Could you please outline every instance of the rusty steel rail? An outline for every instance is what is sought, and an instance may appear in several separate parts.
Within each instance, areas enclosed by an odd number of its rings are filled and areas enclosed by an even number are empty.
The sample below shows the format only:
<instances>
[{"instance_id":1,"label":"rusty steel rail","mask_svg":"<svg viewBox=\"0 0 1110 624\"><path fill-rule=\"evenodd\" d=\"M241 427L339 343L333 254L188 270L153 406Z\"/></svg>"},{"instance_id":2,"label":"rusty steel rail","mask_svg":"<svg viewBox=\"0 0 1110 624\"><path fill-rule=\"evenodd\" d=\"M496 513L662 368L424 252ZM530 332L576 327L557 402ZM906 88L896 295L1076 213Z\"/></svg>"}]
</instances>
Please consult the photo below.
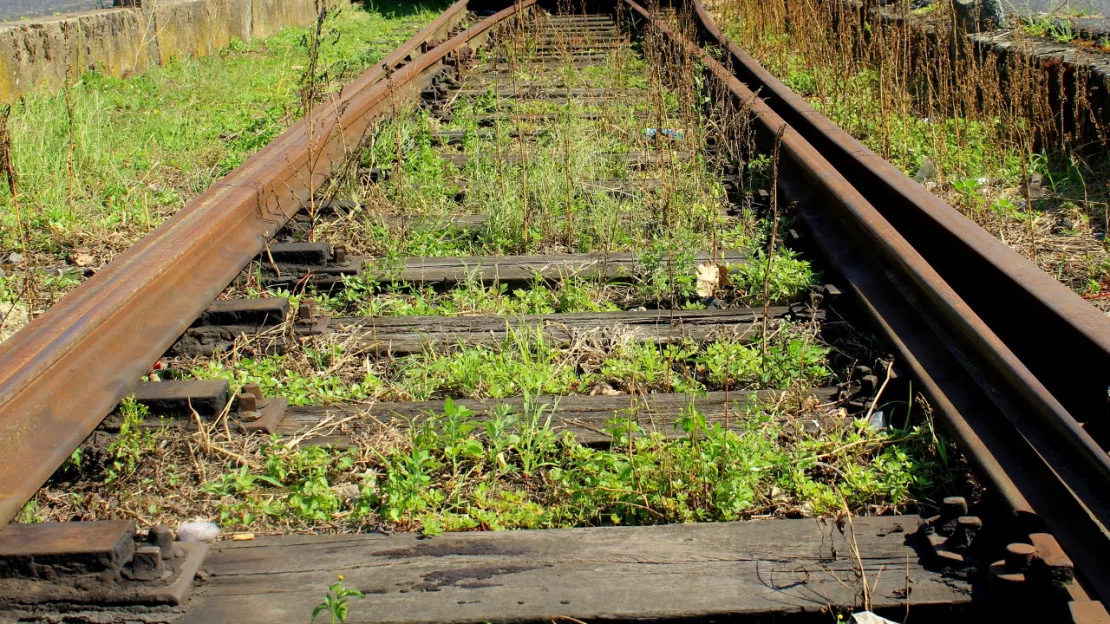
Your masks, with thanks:
<instances>
[{"instance_id":1,"label":"rusty steel rail","mask_svg":"<svg viewBox=\"0 0 1110 624\"><path fill-rule=\"evenodd\" d=\"M459 1L375 68L363 74L335 97L316 106L314 110L110 264L0 346L0 521L7 523L130 390L164 352L264 246L267 240L304 206L336 165L346 162L376 120L390 111L397 101L415 98L448 56L487 37L491 28L534 4L536 0L521 0L398 68L398 64L449 31L459 20L469 4Z\"/></svg>"},{"instance_id":2,"label":"rusty steel rail","mask_svg":"<svg viewBox=\"0 0 1110 624\"><path fill-rule=\"evenodd\" d=\"M722 33L699 0L692 1L699 28L710 43L728 51L733 72L750 87L758 89L760 96L780 117L837 166L838 170L926 257L934 268L1011 348L1062 404L1088 426L1103 428L1110 413L1107 391L1110 386L1110 320L1045 272L921 186L813 108ZM1031 337L1029 327L1036 327L1036 335Z\"/></svg>"},{"instance_id":3,"label":"rusty steel rail","mask_svg":"<svg viewBox=\"0 0 1110 624\"><path fill-rule=\"evenodd\" d=\"M762 147L782 147L778 192L793 204L814 245L844 279L856 305L865 313L951 430L992 491L1014 512L1013 539L1050 530L1077 564L1085 583L1101 598L1110 600L1110 469L1107 391L1110 384L1110 320L835 126L724 37L698 0L691 0L699 40L683 35L633 0L621 0L636 16L698 61L752 119ZM160 356L338 167L348 161L378 119L421 91L446 60L485 38L492 28L530 8L538 0L521 0L446 41L440 41L468 10L468 0L459 0L426 28L296 124L0 347L0 521L9 522ZM722 61L705 53L705 42L727 51Z\"/></svg>"},{"instance_id":4,"label":"rusty steel rail","mask_svg":"<svg viewBox=\"0 0 1110 624\"><path fill-rule=\"evenodd\" d=\"M1110 384L1110 320L1042 271L874 154L807 104L721 34L698 0L692 2L702 40L729 52L721 63L632 0L625 0L635 13L694 55L754 115L759 142L769 146L780 131L783 160L778 185L783 196L797 206L798 215L819 250L844 277L860 308L867 314L958 439L960 445L997 495L1015 513L1011 537L1017 541L1049 529L1076 563L1084 581L1103 599L1110 598L1110 539L1110 464L1101 435L1093 439L1084 426L1097 433L1106 426L1107 389Z\"/></svg>"}]
</instances>

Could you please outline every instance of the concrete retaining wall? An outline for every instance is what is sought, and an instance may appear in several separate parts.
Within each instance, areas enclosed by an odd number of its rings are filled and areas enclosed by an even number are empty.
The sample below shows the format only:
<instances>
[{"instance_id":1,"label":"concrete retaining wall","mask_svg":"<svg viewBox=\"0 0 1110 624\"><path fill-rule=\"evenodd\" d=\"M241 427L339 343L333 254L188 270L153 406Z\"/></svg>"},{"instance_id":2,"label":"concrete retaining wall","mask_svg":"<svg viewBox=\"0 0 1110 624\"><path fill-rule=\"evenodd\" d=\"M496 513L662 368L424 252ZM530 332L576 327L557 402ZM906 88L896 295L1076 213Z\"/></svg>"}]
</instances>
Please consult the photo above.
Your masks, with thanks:
<instances>
[{"instance_id":1,"label":"concrete retaining wall","mask_svg":"<svg viewBox=\"0 0 1110 624\"><path fill-rule=\"evenodd\" d=\"M9 102L34 89L57 89L63 85L67 66L71 77L77 77L85 70L94 68L108 75L123 77L145 70L153 64L165 64L175 59L210 55L229 45L233 38L248 41L256 37L265 37L285 27L307 25L315 19L315 0L145 0L142 7L117 8L0 24L0 102ZM346 4L348 0L328 0L329 5Z\"/></svg>"}]
</instances>

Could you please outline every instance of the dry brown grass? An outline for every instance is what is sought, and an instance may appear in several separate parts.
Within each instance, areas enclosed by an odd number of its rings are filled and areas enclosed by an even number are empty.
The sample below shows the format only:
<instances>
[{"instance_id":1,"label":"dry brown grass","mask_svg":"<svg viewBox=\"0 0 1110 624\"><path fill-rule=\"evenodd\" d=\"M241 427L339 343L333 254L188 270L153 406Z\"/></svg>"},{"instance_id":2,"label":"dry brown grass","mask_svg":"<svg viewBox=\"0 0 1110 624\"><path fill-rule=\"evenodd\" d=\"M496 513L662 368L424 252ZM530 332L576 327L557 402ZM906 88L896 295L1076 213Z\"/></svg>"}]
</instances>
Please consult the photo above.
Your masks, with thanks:
<instances>
[{"instance_id":1,"label":"dry brown grass","mask_svg":"<svg viewBox=\"0 0 1110 624\"><path fill-rule=\"evenodd\" d=\"M999 57L976 45L955 26L958 22L949 2L940 0L927 17L911 16L907 6L868 20L850 3L813 0L720 0L711 4L716 18L731 38L832 120L913 177L929 159L936 171L924 179L927 188L1071 288L1106 310L1104 292L1110 289L1110 256L1105 239L1110 221L1110 178L1105 160L1106 130L1087 93L1092 77L1086 67L1070 68L1034 56L1037 40L1017 30L1009 36L1010 53ZM1029 183L1034 174L1043 175L1046 192L1038 193Z\"/></svg>"}]
</instances>

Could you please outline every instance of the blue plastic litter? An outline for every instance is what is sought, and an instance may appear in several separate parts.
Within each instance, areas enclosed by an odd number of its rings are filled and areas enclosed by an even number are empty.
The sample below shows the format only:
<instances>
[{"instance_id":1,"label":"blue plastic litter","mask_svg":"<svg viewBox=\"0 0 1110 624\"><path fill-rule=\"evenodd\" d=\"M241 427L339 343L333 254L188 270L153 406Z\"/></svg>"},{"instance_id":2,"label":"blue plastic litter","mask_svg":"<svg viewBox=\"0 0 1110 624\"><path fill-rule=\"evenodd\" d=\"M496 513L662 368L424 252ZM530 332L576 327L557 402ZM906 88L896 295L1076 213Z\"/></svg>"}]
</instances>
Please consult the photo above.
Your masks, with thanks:
<instances>
[{"instance_id":1,"label":"blue plastic litter","mask_svg":"<svg viewBox=\"0 0 1110 624\"><path fill-rule=\"evenodd\" d=\"M655 128L644 128L644 134L649 138L654 138L658 134L676 140L684 140L684 134L678 130L672 129L666 129L658 130Z\"/></svg>"}]
</instances>

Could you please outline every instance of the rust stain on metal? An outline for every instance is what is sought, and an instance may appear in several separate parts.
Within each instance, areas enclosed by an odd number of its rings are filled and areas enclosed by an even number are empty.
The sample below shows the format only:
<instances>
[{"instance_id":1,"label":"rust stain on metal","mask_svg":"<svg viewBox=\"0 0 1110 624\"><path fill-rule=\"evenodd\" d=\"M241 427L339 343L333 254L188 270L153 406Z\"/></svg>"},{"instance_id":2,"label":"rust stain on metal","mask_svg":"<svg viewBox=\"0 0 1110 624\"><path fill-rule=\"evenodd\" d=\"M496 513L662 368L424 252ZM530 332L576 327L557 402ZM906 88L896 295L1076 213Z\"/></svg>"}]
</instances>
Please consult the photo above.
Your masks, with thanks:
<instances>
[{"instance_id":1,"label":"rust stain on metal","mask_svg":"<svg viewBox=\"0 0 1110 624\"><path fill-rule=\"evenodd\" d=\"M414 97L448 55L485 35L492 26L536 2L526 0L487 19L397 69L402 59L416 54L422 42L442 36L462 15L467 2L458 2L379 66L363 74L340 93L335 105L321 105L310 120L301 120L94 276L0 347L0 489L0 521L10 521L23 505L196 317L261 249L265 241L302 207L314 189L329 176L332 165L345 159L373 122L392 108L391 98Z\"/></svg>"},{"instance_id":2,"label":"rust stain on metal","mask_svg":"<svg viewBox=\"0 0 1110 624\"><path fill-rule=\"evenodd\" d=\"M872 308L865 293L853 287L862 304L907 363L961 440L962 446L1026 526L1048 521L1076 544L1074 533L1090 537L1077 551L1087 557L1103 591L1110 583L1092 551L1105 551L1110 506L1105 485L1110 482L1110 462L1102 446L1087 433L1073 415L1078 414L1087 422L1099 422L1106 416L1110 363L1110 321L1052 278L908 178L816 111L725 37L709 17L700 0L693 1L697 22L706 39L732 55L729 69L659 21L652 24L697 57L749 108L767 133L784 128L783 151L822 196L822 204L805 210L852 233L854 239L886 264L877 274L893 271L918 300L928 323L959 342L956 369L995 405L997 419L987 422L977 413L960 413L969 394L949 401L944 389L953 390L951 370L940 371L944 383L931 375L929 367L914 359L917 347L903 341L906 325L882 316L891 307ZM625 3L650 22L651 14L631 0ZM1028 327L1037 326L1040 339L1030 339ZM1082 372L1062 362L1081 362ZM1025 495L1039 501L1035 508Z\"/></svg>"}]
</instances>

